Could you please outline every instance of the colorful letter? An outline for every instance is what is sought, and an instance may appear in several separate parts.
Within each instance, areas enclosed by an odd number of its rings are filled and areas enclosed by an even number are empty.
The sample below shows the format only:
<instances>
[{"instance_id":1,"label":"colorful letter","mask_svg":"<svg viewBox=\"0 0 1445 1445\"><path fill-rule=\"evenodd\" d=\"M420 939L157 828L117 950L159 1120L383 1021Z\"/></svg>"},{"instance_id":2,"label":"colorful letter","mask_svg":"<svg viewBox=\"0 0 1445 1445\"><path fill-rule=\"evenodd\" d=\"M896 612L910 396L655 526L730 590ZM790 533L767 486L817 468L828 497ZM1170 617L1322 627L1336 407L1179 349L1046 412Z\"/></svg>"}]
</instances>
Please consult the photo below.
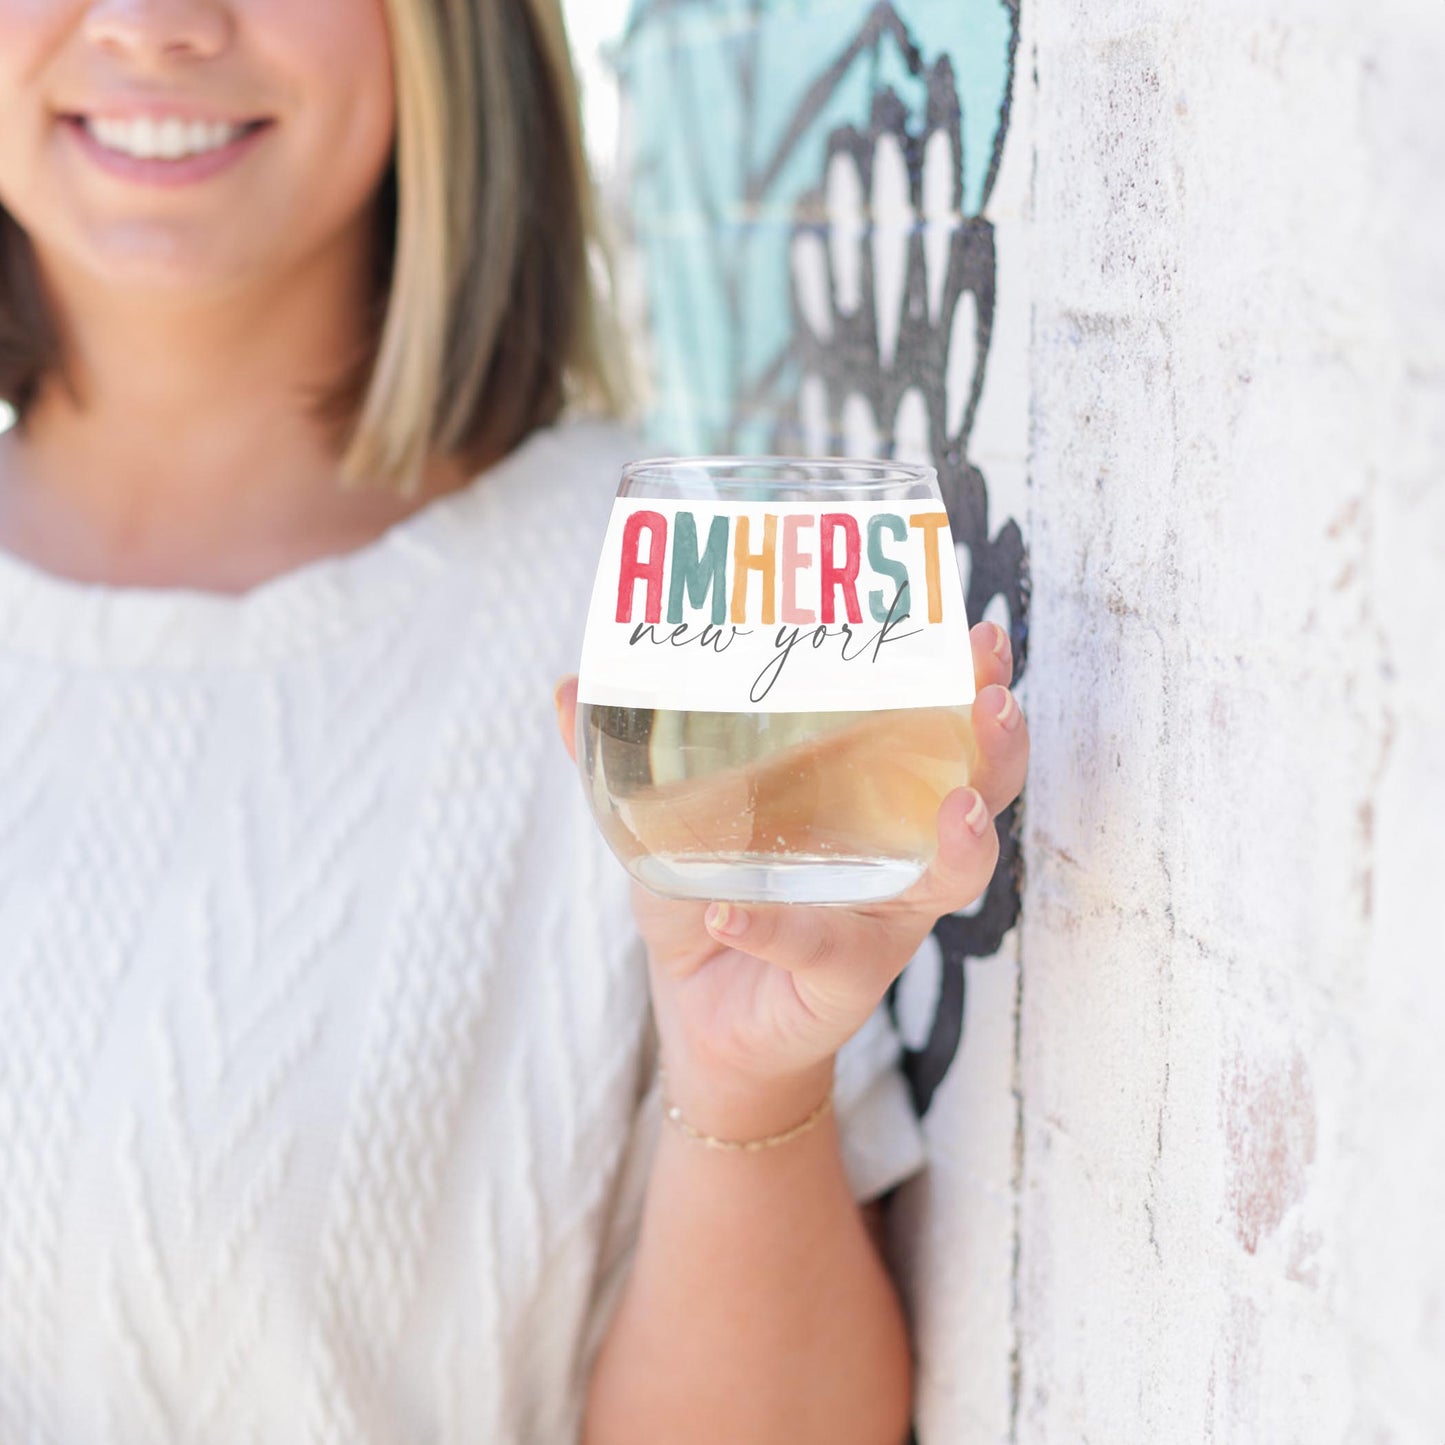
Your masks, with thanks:
<instances>
[{"instance_id":1,"label":"colorful letter","mask_svg":"<svg viewBox=\"0 0 1445 1445\"><path fill-rule=\"evenodd\" d=\"M835 621L835 590L842 587L847 618L850 622L860 623L862 619L856 591L856 584L861 562L861 541L857 520L848 513L824 513L820 523L821 582L821 613L823 624ZM836 563L835 534L841 530L845 538L845 559L842 567Z\"/></svg>"},{"instance_id":2,"label":"colorful letter","mask_svg":"<svg viewBox=\"0 0 1445 1445\"><path fill-rule=\"evenodd\" d=\"M909 519L910 527L921 527L924 533L925 567L928 598L928 621L935 624L942 621L943 611L940 569L939 534L949 525L946 511L937 511L929 513L912 515Z\"/></svg>"},{"instance_id":3,"label":"colorful letter","mask_svg":"<svg viewBox=\"0 0 1445 1445\"><path fill-rule=\"evenodd\" d=\"M657 511L641 510L628 516L623 530L616 620L620 623L631 623L636 581L646 581L645 620L650 623L660 622L667 525L665 517ZM645 528L650 536L647 561L643 562L639 557L640 535Z\"/></svg>"},{"instance_id":4,"label":"colorful letter","mask_svg":"<svg viewBox=\"0 0 1445 1445\"><path fill-rule=\"evenodd\" d=\"M736 625L745 622L749 572L755 570L762 574L763 599L761 620L764 625L773 625L775 612L776 514L764 514L764 538L762 552L749 553L749 519L745 514L735 517L734 574L731 609L731 622Z\"/></svg>"},{"instance_id":5,"label":"colorful letter","mask_svg":"<svg viewBox=\"0 0 1445 1445\"><path fill-rule=\"evenodd\" d=\"M668 617L670 623L682 622L684 591L692 608L701 610L712 591L711 622L720 625L726 618L726 567L728 522L726 516L716 515L711 522L705 549L699 550L695 516L689 511L680 511L675 515Z\"/></svg>"},{"instance_id":6,"label":"colorful letter","mask_svg":"<svg viewBox=\"0 0 1445 1445\"><path fill-rule=\"evenodd\" d=\"M868 559L873 572L891 579L895 585L892 593L886 594L881 590L872 590L869 595L869 609L875 621L884 622L888 619L890 608L899 591L909 587L908 571L904 564L885 555L882 550L881 533L886 529L896 540L907 541L908 528L901 515L889 513L878 513L871 517L868 524ZM900 617L906 615L911 598L911 589L900 602Z\"/></svg>"},{"instance_id":7,"label":"colorful letter","mask_svg":"<svg viewBox=\"0 0 1445 1445\"><path fill-rule=\"evenodd\" d=\"M797 571L812 568L812 554L800 553L798 534L803 527L814 527L815 517L800 513L789 513L783 520L782 573L782 621L791 624L816 622L815 614L811 610L800 608L796 600Z\"/></svg>"}]
</instances>

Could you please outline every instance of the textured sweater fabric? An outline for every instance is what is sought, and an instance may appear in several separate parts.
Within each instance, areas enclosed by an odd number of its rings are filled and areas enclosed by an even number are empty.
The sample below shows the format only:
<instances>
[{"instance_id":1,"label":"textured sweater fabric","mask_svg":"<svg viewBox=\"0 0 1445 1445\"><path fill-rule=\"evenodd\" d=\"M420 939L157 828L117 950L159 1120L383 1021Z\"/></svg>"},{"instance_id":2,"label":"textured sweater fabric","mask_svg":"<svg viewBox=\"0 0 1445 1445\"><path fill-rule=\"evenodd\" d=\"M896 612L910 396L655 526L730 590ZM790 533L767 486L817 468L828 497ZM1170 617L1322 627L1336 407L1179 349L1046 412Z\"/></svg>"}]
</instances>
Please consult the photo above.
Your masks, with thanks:
<instances>
[{"instance_id":1,"label":"textured sweater fabric","mask_svg":"<svg viewBox=\"0 0 1445 1445\"><path fill-rule=\"evenodd\" d=\"M82 585L0 552L0 1440L9 1445L326 1442L330 1445L566 1445L580 1434L584 1381L628 1271L660 1116L645 965L628 908L626 875L603 846L554 726L552 686L577 663L588 592L620 465L639 448L617 427L571 422L535 434L507 459L355 551L304 565L242 594ZM840 1054L834 1095L853 1192L867 1200L923 1166L923 1140L897 1069L899 1042L881 1009Z\"/></svg>"}]
</instances>

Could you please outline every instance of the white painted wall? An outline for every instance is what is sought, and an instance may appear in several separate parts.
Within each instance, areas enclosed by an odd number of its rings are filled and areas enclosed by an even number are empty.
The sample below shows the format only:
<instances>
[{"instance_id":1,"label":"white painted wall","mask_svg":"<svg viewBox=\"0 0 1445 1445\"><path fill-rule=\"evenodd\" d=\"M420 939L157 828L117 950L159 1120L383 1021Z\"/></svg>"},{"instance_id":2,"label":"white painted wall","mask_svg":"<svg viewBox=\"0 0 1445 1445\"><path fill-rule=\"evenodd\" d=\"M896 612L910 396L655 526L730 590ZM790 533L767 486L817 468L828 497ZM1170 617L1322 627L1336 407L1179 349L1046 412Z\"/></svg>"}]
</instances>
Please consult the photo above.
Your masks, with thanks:
<instances>
[{"instance_id":1,"label":"white painted wall","mask_svg":"<svg viewBox=\"0 0 1445 1445\"><path fill-rule=\"evenodd\" d=\"M1017 956L972 968L965 1045L930 1117L937 1165L896 1220L921 1330L921 1442L1267 1442L1271 1445L1438 1445L1445 1440L1445 951L1438 911L1445 826L1445 5L1329 0L1026 2L1016 114L998 200L1001 310L988 404L1005 419L1028 393L1027 500L999 500L1026 519L1034 585L1027 703L1035 746L1025 826L1026 885ZM1030 335L1026 370L1006 359L1016 327ZM1009 474L980 452L992 491Z\"/></svg>"}]
</instances>

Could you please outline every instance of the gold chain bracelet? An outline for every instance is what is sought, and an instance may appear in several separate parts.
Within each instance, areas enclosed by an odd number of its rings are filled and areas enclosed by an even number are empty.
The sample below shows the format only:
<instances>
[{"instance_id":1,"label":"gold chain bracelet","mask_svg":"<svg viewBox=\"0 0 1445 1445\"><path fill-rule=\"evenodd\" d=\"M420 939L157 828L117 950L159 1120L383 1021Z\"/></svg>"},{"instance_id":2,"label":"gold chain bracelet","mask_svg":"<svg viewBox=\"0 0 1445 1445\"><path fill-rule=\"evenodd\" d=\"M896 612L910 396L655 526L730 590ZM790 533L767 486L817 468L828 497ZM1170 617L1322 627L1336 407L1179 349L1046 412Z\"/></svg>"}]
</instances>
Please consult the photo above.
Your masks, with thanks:
<instances>
[{"instance_id":1,"label":"gold chain bracelet","mask_svg":"<svg viewBox=\"0 0 1445 1445\"><path fill-rule=\"evenodd\" d=\"M780 1133L762 1138L749 1140L722 1139L699 1130L684 1118L680 1108L669 1099L667 1092L667 1074L665 1068L659 1065L658 1072L662 1085L662 1103L665 1117L678 1127L687 1137L712 1149L737 1152L754 1152L784 1144L813 1128L832 1105L832 1089L811 1113L797 1124Z\"/></svg>"}]
</instances>

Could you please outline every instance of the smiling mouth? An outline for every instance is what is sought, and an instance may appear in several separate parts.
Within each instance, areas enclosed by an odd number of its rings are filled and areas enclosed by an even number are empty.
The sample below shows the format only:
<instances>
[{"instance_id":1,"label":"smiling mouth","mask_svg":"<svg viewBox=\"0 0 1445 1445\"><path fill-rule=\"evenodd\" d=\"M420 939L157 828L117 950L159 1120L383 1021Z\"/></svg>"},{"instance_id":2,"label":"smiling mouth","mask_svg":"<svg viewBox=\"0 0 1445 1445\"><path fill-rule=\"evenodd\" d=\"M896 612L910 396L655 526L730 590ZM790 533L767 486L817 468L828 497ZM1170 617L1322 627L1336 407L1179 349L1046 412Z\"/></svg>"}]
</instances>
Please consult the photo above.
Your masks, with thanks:
<instances>
[{"instance_id":1,"label":"smiling mouth","mask_svg":"<svg viewBox=\"0 0 1445 1445\"><path fill-rule=\"evenodd\" d=\"M181 161L224 149L271 123L264 119L239 123L182 118L178 116L121 118L70 114L60 117L66 124L84 131L97 145L114 154L140 160Z\"/></svg>"}]
</instances>

